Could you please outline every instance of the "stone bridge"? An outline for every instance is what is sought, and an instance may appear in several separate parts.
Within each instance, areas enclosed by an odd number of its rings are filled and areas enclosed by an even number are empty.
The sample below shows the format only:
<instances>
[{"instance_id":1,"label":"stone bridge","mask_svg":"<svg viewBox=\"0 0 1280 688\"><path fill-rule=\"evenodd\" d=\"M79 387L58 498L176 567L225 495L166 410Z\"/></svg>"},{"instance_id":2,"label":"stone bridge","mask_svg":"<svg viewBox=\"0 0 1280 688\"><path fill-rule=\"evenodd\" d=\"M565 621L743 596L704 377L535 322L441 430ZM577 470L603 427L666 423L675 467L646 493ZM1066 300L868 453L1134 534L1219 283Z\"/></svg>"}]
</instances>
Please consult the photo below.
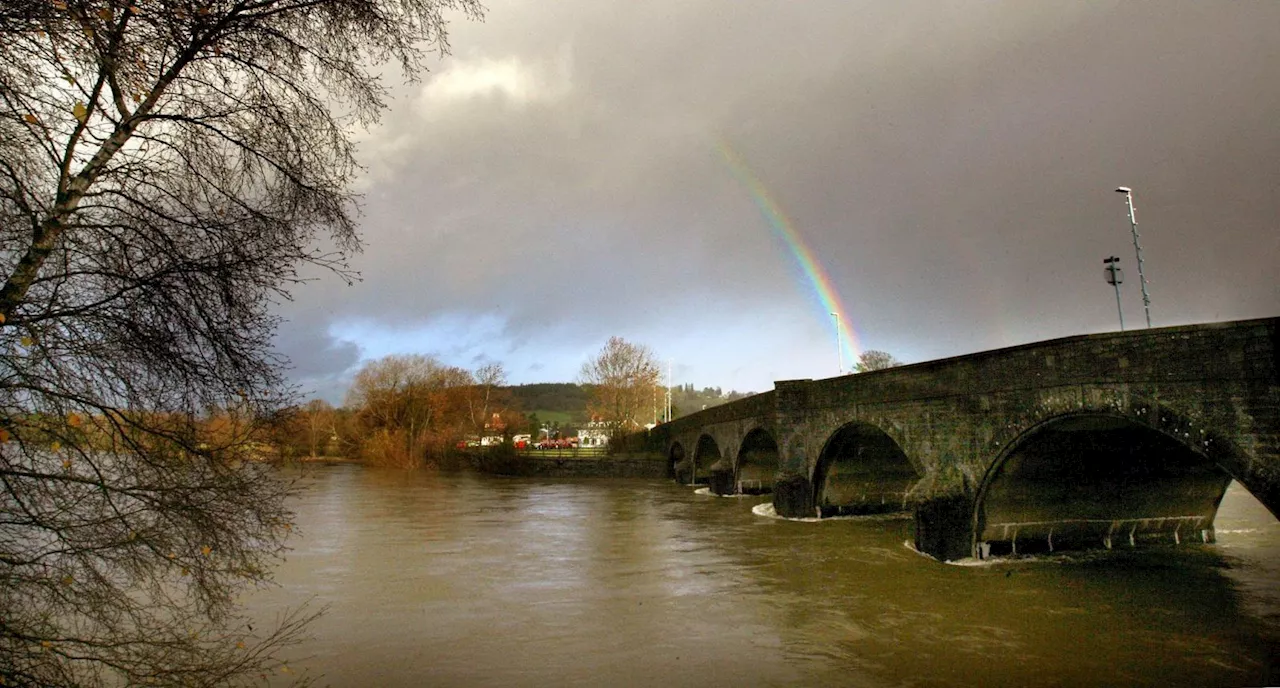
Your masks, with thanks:
<instances>
[{"instance_id":1,"label":"stone bridge","mask_svg":"<svg viewBox=\"0 0 1280 688\"><path fill-rule=\"evenodd\" d=\"M1063 548L1129 546L1146 539L1212 541L1215 511L1231 479L1237 480L1274 514L1280 514L1280 317L1071 337L831 379L778 381L774 390L689 415L627 439L666 456L673 476L687 483L708 483L716 493L771 493L778 514L792 517L915 511L917 548L941 559Z\"/></svg>"}]
</instances>

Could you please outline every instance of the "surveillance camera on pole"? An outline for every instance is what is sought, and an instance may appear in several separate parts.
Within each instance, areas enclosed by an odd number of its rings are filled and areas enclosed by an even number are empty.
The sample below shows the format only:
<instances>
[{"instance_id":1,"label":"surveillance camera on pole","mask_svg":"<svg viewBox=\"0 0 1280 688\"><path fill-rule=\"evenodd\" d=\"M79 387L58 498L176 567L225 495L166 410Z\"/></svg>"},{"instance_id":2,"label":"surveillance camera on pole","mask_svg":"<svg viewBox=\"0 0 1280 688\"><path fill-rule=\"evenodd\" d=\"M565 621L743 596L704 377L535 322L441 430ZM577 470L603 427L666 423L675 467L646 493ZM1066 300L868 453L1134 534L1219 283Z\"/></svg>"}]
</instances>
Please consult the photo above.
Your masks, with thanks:
<instances>
[{"instance_id":1,"label":"surveillance camera on pole","mask_svg":"<svg viewBox=\"0 0 1280 688\"><path fill-rule=\"evenodd\" d=\"M1123 272L1118 266L1119 258L1115 256L1111 256L1103 261L1106 266L1104 269L1104 279L1115 288L1115 292L1120 325L1120 329L1124 331L1123 315L1121 305L1119 286L1123 281Z\"/></svg>"},{"instance_id":2,"label":"surveillance camera on pole","mask_svg":"<svg viewBox=\"0 0 1280 688\"><path fill-rule=\"evenodd\" d=\"M1136 228L1136 219L1132 197L1132 190L1128 187L1116 187L1115 191L1126 195L1128 210L1140 281L1147 327L1151 327L1149 304L1150 304L1143 268L1143 261L1138 232Z\"/></svg>"}]
</instances>

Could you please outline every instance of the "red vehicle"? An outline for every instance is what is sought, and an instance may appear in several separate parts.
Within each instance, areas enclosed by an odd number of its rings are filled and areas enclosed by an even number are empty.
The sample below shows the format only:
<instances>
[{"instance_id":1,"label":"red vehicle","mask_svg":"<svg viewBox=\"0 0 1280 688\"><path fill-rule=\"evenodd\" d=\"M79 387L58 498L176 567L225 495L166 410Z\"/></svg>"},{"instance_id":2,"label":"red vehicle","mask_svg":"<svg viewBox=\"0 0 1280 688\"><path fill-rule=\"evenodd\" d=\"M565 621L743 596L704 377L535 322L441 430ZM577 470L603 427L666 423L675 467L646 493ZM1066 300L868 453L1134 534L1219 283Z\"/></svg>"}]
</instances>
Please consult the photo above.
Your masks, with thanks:
<instances>
[{"instance_id":1,"label":"red vehicle","mask_svg":"<svg viewBox=\"0 0 1280 688\"><path fill-rule=\"evenodd\" d=\"M557 439L549 439L540 441L534 446L538 449L558 449L573 448L577 447L578 441L576 437L571 438Z\"/></svg>"}]
</instances>

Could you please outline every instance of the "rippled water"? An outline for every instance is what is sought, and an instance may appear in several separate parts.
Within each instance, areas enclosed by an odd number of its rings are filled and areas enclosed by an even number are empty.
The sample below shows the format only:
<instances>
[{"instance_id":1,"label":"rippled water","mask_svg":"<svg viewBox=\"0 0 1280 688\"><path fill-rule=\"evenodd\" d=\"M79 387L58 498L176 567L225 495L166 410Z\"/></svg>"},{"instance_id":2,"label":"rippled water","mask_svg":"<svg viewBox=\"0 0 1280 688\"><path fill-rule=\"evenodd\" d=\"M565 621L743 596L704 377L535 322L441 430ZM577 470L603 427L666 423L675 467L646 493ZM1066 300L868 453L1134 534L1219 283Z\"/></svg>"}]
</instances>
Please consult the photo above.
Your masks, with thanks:
<instances>
[{"instance_id":1,"label":"rippled water","mask_svg":"<svg viewBox=\"0 0 1280 688\"><path fill-rule=\"evenodd\" d=\"M1275 685L1280 681L1280 523L1238 486L1231 486L1218 517L1218 544L1001 561L968 567L937 563L910 550L910 519L847 519L802 524L752 513L767 498L723 499L663 481L625 480L548 481L459 474L409 473L331 465L307 473L309 488L296 504L300 535L276 578L282 587L252 596L248 604L263 618L309 599L331 606L295 663L335 686L796 685Z\"/></svg>"}]
</instances>

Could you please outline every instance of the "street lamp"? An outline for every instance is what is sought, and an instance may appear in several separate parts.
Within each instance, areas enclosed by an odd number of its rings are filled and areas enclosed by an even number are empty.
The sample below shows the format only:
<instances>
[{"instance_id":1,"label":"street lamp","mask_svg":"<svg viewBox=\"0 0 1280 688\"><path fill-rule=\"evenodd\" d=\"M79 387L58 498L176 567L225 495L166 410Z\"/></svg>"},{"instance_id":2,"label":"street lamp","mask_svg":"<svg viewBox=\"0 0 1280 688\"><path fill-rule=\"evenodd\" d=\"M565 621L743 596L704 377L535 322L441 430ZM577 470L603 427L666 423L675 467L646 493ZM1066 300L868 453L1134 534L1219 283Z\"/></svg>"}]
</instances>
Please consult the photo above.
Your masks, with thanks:
<instances>
[{"instance_id":1,"label":"street lamp","mask_svg":"<svg viewBox=\"0 0 1280 688\"><path fill-rule=\"evenodd\" d=\"M672 372L673 360L669 358L668 365L668 369L667 384L665 400L665 408L666 422L670 422L672 419Z\"/></svg>"},{"instance_id":2,"label":"street lamp","mask_svg":"<svg viewBox=\"0 0 1280 688\"><path fill-rule=\"evenodd\" d=\"M838 312L830 312L830 315L834 317L835 321L836 336L838 363L838 370L840 375L843 375L843 366L842 347L840 327L840 317Z\"/></svg>"},{"instance_id":3,"label":"street lamp","mask_svg":"<svg viewBox=\"0 0 1280 688\"><path fill-rule=\"evenodd\" d=\"M1104 277L1109 284L1113 285L1115 292L1120 324L1120 329L1124 331L1123 315L1121 305L1119 286L1123 280L1123 271L1117 266L1119 258L1115 256L1111 256L1103 261L1107 266L1104 270Z\"/></svg>"},{"instance_id":4,"label":"street lamp","mask_svg":"<svg viewBox=\"0 0 1280 688\"><path fill-rule=\"evenodd\" d=\"M1142 294L1147 327L1151 328L1151 324L1147 286L1143 270L1143 262L1141 248L1139 242L1139 237L1136 227L1136 220L1132 198L1132 190L1128 187L1121 186L1116 189L1116 193L1124 193L1126 197L1133 240L1140 279L1141 292Z\"/></svg>"}]
</instances>

